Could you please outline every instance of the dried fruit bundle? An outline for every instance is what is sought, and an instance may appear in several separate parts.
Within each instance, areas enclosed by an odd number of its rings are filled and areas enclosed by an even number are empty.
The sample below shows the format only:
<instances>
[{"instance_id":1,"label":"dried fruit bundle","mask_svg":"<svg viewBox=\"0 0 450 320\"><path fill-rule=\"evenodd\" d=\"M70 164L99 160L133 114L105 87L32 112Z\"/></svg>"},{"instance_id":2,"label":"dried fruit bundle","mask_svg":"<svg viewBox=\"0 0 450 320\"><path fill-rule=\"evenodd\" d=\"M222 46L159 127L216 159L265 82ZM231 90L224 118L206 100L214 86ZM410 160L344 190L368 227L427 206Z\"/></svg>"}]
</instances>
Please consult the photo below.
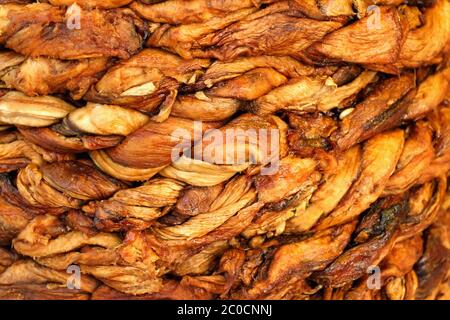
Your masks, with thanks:
<instances>
[{"instance_id":1,"label":"dried fruit bundle","mask_svg":"<svg viewBox=\"0 0 450 320\"><path fill-rule=\"evenodd\" d=\"M42 1L0 0L0 88L0 299L317 299L450 299L450 190L447 185L450 168L450 1L412 1L190 0L145 1L135 0L54 0Z\"/></svg>"}]
</instances>

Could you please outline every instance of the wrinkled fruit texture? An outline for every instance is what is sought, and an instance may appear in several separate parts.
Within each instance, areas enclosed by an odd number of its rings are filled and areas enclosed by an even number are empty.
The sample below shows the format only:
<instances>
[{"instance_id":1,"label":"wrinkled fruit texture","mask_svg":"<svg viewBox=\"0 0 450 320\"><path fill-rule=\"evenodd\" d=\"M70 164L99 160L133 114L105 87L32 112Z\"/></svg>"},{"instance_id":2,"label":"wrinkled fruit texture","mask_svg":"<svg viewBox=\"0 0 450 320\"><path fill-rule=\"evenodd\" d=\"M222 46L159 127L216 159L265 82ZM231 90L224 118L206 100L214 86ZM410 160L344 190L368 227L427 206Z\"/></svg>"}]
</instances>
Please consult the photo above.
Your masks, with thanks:
<instances>
[{"instance_id":1,"label":"wrinkled fruit texture","mask_svg":"<svg viewBox=\"0 0 450 320\"><path fill-rule=\"evenodd\" d=\"M450 299L450 191L447 186L450 164L450 0L406 1L332 0L311 1L293 0L168 0L164 1L117 0L51 0L0 0L0 107L0 299L372 299L377 300ZM261 143L261 132L276 132ZM228 132L237 132L236 140L225 139Z\"/></svg>"}]
</instances>

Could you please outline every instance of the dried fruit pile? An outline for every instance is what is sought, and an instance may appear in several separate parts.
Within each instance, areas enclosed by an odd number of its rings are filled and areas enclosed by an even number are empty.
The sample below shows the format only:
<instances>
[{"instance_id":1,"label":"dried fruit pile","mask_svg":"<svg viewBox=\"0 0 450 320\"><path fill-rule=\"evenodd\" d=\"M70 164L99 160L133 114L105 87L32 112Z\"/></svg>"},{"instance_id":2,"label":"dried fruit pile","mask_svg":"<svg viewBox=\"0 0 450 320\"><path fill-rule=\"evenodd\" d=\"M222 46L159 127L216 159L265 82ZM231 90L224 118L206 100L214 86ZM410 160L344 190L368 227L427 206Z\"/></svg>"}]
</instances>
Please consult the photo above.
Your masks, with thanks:
<instances>
[{"instance_id":1,"label":"dried fruit pile","mask_svg":"<svg viewBox=\"0 0 450 320\"><path fill-rule=\"evenodd\" d=\"M450 192L447 186L450 160L450 1L335 0L169 0L165 1L97 0L50 0L44 1L4 0L0 2L0 172L0 299L450 299ZM231 141L224 138L230 131L238 134Z\"/></svg>"}]
</instances>

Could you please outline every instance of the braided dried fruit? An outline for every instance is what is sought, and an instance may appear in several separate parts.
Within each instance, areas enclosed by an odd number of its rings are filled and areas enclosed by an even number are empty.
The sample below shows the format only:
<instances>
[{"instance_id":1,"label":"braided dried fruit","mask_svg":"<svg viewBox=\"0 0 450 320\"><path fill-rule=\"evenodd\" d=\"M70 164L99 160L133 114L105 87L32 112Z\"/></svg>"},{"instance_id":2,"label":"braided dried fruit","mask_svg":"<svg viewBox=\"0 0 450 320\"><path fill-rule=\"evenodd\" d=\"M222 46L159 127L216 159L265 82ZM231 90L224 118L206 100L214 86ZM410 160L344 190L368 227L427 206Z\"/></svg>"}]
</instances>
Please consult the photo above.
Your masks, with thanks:
<instances>
[{"instance_id":1,"label":"braided dried fruit","mask_svg":"<svg viewBox=\"0 0 450 320\"><path fill-rule=\"evenodd\" d=\"M0 0L0 42L5 49L0 53L0 299L232 299L377 300L450 299L450 194L448 183L450 168L450 6L449 0L421 1L383 0L165 0L46 0Z\"/></svg>"}]
</instances>

